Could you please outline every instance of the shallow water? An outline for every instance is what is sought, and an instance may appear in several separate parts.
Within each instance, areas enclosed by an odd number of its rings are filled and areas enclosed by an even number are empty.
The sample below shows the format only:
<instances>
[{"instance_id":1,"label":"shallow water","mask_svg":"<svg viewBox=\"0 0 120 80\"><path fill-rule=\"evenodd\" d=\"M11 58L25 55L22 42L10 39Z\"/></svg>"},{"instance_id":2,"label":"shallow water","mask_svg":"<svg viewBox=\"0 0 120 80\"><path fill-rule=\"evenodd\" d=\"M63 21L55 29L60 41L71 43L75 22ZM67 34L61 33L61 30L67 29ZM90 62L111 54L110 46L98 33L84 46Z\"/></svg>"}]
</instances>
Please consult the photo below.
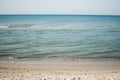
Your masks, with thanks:
<instances>
[{"instance_id":1,"label":"shallow water","mask_svg":"<svg viewBox=\"0 0 120 80\"><path fill-rule=\"evenodd\" d=\"M92 16L72 15L0 15L0 57L3 58L54 58L103 58L119 58L120 56L120 16Z\"/></svg>"}]
</instances>

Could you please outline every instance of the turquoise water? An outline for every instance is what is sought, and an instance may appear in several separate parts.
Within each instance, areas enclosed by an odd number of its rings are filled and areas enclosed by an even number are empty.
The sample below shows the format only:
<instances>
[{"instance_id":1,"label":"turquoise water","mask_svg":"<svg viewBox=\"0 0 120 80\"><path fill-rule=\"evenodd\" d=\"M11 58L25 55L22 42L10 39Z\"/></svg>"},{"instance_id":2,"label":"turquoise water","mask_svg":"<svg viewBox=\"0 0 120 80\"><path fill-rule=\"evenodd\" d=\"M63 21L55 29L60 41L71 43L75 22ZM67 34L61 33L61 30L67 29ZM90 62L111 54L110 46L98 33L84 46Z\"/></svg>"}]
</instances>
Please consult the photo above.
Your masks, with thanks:
<instances>
[{"instance_id":1,"label":"turquoise water","mask_svg":"<svg viewBox=\"0 0 120 80\"><path fill-rule=\"evenodd\" d=\"M119 58L120 56L120 16L95 16L75 15L0 15L0 57L3 58L11 58L9 57L16 58L65 58Z\"/></svg>"}]
</instances>

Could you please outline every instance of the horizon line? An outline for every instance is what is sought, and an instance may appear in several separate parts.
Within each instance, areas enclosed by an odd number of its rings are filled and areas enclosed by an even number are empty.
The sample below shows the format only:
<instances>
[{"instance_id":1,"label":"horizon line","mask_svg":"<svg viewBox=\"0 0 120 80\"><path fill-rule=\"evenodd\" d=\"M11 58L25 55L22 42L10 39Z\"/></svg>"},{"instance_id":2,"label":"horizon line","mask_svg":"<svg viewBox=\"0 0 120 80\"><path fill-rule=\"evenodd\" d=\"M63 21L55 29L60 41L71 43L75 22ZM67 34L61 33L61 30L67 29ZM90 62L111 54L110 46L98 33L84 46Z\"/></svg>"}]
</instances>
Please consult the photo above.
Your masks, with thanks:
<instances>
[{"instance_id":1,"label":"horizon line","mask_svg":"<svg viewBox=\"0 0 120 80\"><path fill-rule=\"evenodd\" d=\"M0 14L1 15L76 15L89 16L120 16L120 14Z\"/></svg>"}]
</instances>

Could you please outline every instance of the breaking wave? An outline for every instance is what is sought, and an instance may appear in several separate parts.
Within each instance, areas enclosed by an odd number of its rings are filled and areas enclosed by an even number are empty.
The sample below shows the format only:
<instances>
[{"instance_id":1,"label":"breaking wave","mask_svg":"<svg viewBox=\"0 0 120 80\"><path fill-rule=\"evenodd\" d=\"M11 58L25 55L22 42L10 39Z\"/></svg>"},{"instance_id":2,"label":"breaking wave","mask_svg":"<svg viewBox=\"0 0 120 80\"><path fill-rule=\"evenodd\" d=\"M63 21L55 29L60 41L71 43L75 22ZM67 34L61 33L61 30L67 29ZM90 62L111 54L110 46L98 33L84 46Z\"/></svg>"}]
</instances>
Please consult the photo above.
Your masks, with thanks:
<instances>
[{"instance_id":1,"label":"breaking wave","mask_svg":"<svg viewBox=\"0 0 120 80\"><path fill-rule=\"evenodd\" d=\"M94 26L88 26L90 27L83 25L36 25L24 24L20 24L18 25L9 25L5 26L7 25L3 26L0 26L0 29L9 30L24 29L22 30L27 29L31 29L44 30L69 30L82 29L96 29L109 28L107 27L103 27L105 26L100 27L96 26L92 27Z\"/></svg>"}]
</instances>

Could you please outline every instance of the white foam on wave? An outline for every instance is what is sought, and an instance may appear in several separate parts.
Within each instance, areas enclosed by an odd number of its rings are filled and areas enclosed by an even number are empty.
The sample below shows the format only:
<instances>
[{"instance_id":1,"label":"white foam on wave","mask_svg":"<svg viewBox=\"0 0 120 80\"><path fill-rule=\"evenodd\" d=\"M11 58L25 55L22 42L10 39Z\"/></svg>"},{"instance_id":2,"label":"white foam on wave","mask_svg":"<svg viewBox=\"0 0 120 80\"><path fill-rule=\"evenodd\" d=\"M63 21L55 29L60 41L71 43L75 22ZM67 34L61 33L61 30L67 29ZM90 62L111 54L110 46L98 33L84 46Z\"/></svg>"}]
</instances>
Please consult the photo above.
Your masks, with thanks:
<instances>
[{"instance_id":1,"label":"white foam on wave","mask_svg":"<svg viewBox=\"0 0 120 80\"><path fill-rule=\"evenodd\" d=\"M92 27L87 27L83 26L82 28L82 26L68 25L58 25L60 26L56 25L52 26L52 25L47 26L46 24L46 26L42 25L35 25L30 27L29 28L29 29L33 29L44 30L68 30L81 29L92 29Z\"/></svg>"},{"instance_id":2,"label":"white foam on wave","mask_svg":"<svg viewBox=\"0 0 120 80\"><path fill-rule=\"evenodd\" d=\"M0 29L15 30L19 29L22 30L26 29L30 30L28 29L37 30L69 30L82 29L92 29L101 28L99 27L91 27L93 26L89 27L91 26L87 27L89 26L77 25L34 25L30 26L32 25L28 26L24 25L25 26L21 25L23 26L20 25L14 26L9 25L11 26L0 26Z\"/></svg>"},{"instance_id":3,"label":"white foam on wave","mask_svg":"<svg viewBox=\"0 0 120 80\"><path fill-rule=\"evenodd\" d=\"M8 25L10 26L0 26L0 29L5 30L11 30L24 29L31 29L28 27L24 26L24 27L20 25L16 26L12 25L14 26Z\"/></svg>"},{"instance_id":4,"label":"white foam on wave","mask_svg":"<svg viewBox=\"0 0 120 80\"><path fill-rule=\"evenodd\" d=\"M8 29L10 27L8 26L0 26L0 29Z\"/></svg>"}]
</instances>

